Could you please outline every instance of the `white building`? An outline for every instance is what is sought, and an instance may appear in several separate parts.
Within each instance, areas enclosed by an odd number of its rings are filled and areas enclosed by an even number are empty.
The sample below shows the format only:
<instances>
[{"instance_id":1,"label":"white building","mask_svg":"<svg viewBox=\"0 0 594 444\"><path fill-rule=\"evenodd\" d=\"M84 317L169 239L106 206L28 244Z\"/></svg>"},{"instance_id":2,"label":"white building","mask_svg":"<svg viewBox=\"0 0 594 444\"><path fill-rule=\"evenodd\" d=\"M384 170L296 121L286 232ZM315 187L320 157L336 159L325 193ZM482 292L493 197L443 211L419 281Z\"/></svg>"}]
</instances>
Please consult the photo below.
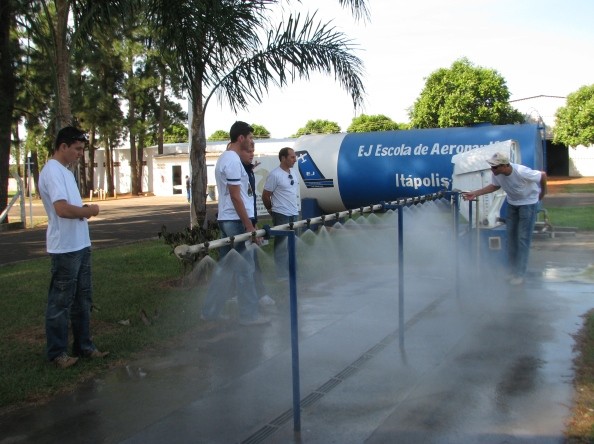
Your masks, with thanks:
<instances>
[{"instance_id":1,"label":"white building","mask_svg":"<svg viewBox=\"0 0 594 444\"><path fill-rule=\"evenodd\" d=\"M169 196L185 193L185 175L190 176L189 143L163 144L163 154L157 154L157 146L148 147L144 149L142 188L143 192L149 192L159 196ZM131 192L130 161L130 148L118 148L113 151L114 171L114 185L116 193L120 194ZM209 195L209 199L216 200L216 183L214 173L215 164L219 156L226 149L227 141L222 142L207 142L206 152L207 180ZM293 147L296 139L292 138L283 139L255 139L255 156L277 156L280 149L284 147ZM95 176L94 190L106 189L105 151L99 148L95 153Z\"/></svg>"}]
</instances>

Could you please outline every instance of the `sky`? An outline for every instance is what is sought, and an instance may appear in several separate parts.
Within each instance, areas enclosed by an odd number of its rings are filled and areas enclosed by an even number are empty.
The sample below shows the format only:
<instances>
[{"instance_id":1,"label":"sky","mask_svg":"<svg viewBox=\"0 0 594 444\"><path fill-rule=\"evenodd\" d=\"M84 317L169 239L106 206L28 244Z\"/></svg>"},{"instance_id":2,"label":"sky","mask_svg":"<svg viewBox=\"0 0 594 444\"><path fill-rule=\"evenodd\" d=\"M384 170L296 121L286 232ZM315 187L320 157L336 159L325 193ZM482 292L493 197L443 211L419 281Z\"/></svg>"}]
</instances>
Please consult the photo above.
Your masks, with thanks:
<instances>
[{"instance_id":1,"label":"sky","mask_svg":"<svg viewBox=\"0 0 594 444\"><path fill-rule=\"evenodd\" d=\"M424 87L426 78L439 68L449 68L455 60L465 57L476 66L496 70L506 80L512 101L542 95L565 97L582 86L594 84L594 27L590 24L594 13L594 0L368 0L371 16L368 22L355 21L349 11L340 8L338 0L303 0L302 10L312 12L317 9L320 20L332 22L336 29L345 33L356 47L355 54L362 59L364 66L363 80L366 91L364 107L355 111L349 94L330 76L314 75L307 81L299 81L281 89L273 88L260 104L250 104L248 108L235 114L227 107L213 100L207 107L205 121L207 137L218 129L228 130L235 119L262 125L270 131L272 138L290 137L309 120L323 119L337 122L344 132L353 118L362 113L370 115L383 114L400 123L409 122L408 111ZM521 112L539 113L549 125L553 123L556 106L565 104L561 99L553 109L523 109L524 102L512 102ZM298 2L291 2L291 10L297 10Z\"/></svg>"}]
</instances>

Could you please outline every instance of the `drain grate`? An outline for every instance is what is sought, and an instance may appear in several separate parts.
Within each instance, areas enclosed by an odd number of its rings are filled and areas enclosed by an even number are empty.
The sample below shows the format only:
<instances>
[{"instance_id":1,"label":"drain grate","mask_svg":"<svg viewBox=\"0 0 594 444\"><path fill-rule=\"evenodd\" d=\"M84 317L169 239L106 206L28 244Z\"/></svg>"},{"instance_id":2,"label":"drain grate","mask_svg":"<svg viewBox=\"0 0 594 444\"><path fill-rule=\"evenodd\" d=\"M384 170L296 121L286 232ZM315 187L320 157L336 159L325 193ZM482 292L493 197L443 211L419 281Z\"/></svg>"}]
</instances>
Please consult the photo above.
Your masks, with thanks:
<instances>
[{"instance_id":1,"label":"drain grate","mask_svg":"<svg viewBox=\"0 0 594 444\"><path fill-rule=\"evenodd\" d=\"M293 409L289 409L270 422L270 424L279 427L277 426L281 426L284 424L293 417Z\"/></svg>"},{"instance_id":2,"label":"drain grate","mask_svg":"<svg viewBox=\"0 0 594 444\"><path fill-rule=\"evenodd\" d=\"M317 391L313 391L315 392L311 393L307 396L301 400L301 408L302 410L306 408L315 403L324 396L324 393L321 393Z\"/></svg>"},{"instance_id":3,"label":"drain grate","mask_svg":"<svg viewBox=\"0 0 594 444\"><path fill-rule=\"evenodd\" d=\"M335 387L343 381L341 380L336 377L331 379L318 388L316 391L322 393L326 393L333 389Z\"/></svg>"},{"instance_id":4,"label":"drain grate","mask_svg":"<svg viewBox=\"0 0 594 444\"><path fill-rule=\"evenodd\" d=\"M245 440L240 442L243 444L256 444L261 442L277 431L278 427L274 427L267 425L260 429L255 433Z\"/></svg>"}]
</instances>

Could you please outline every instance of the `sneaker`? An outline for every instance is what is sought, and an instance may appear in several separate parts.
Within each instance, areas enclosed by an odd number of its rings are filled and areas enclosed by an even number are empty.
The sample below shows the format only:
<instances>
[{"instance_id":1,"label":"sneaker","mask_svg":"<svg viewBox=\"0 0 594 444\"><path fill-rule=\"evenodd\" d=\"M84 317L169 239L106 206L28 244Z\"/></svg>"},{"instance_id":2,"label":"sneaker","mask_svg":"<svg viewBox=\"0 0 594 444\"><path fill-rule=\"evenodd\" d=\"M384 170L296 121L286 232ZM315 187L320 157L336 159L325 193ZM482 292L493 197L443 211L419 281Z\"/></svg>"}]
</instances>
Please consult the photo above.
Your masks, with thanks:
<instances>
[{"instance_id":1,"label":"sneaker","mask_svg":"<svg viewBox=\"0 0 594 444\"><path fill-rule=\"evenodd\" d=\"M240 321L240 325L245 326L249 326L264 325L270 323L270 319L267 317L263 316L259 316L252 320L242 321Z\"/></svg>"},{"instance_id":2,"label":"sneaker","mask_svg":"<svg viewBox=\"0 0 594 444\"><path fill-rule=\"evenodd\" d=\"M276 304L274 299L272 298L268 295L265 295L261 297L259 301L260 305L265 306L273 306Z\"/></svg>"},{"instance_id":3,"label":"sneaker","mask_svg":"<svg viewBox=\"0 0 594 444\"><path fill-rule=\"evenodd\" d=\"M202 313L200 316L200 320L205 322L209 322L226 321L230 320L230 317L227 315L221 314L217 317L215 318L211 318L205 317Z\"/></svg>"},{"instance_id":4,"label":"sneaker","mask_svg":"<svg viewBox=\"0 0 594 444\"><path fill-rule=\"evenodd\" d=\"M109 355L109 352L102 352L96 349L91 352L84 355L85 358L98 359L103 358Z\"/></svg>"},{"instance_id":5,"label":"sneaker","mask_svg":"<svg viewBox=\"0 0 594 444\"><path fill-rule=\"evenodd\" d=\"M53 364L62 369L65 369L72 366L77 363L78 359L79 358L69 356L68 354L64 352L57 357L52 360Z\"/></svg>"},{"instance_id":6,"label":"sneaker","mask_svg":"<svg viewBox=\"0 0 594 444\"><path fill-rule=\"evenodd\" d=\"M524 281L523 277L515 277L510 280L510 285L515 285L513 286L521 285L525 282Z\"/></svg>"}]
</instances>

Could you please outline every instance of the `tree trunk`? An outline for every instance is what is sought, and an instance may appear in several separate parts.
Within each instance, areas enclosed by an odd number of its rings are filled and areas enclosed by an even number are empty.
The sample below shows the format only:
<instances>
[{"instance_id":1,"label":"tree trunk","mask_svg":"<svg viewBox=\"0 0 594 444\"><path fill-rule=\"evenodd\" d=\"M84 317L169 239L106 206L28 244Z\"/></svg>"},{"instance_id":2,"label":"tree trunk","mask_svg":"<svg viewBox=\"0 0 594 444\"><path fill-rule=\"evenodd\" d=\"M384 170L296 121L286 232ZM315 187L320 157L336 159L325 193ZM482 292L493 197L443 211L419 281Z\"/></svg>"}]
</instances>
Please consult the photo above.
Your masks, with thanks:
<instances>
[{"instance_id":1,"label":"tree trunk","mask_svg":"<svg viewBox=\"0 0 594 444\"><path fill-rule=\"evenodd\" d=\"M139 139L137 147L137 175L139 194L143 193L143 184L144 150L145 140L144 135L139 135Z\"/></svg>"},{"instance_id":2,"label":"tree trunk","mask_svg":"<svg viewBox=\"0 0 594 444\"><path fill-rule=\"evenodd\" d=\"M136 110L135 94L134 89L132 86L134 82L133 58L132 56L128 62L129 67L127 73L130 84L128 98L128 125L130 145L130 160L131 182L131 191L132 195L138 195L140 190L138 178L138 165L136 143L136 133L135 129L136 125L136 118L135 114Z\"/></svg>"},{"instance_id":3,"label":"tree trunk","mask_svg":"<svg viewBox=\"0 0 594 444\"><path fill-rule=\"evenodd\" d=\"M138 170L138 162L137 155L136 138L131 135L130 138L130 158L131 186L131 191L132 195L138 195L140 191L139 183Z\"/></svg>"},{"instance_id":4,"label":"tree trunk","mask_svg":"<svg viewBox=\"0 0 594 444\"><path fill-rule=\"evenodd\" d=\"M78 167L79 173L79 189L82 196L88 195L89 191L87 186L86 175L86 160L87 156L83 151L83 156L80 158Z\"/></svg>"},{"instance_id":5,"label":"tree trunk","mask_svg":"<svg viewBox=\"0 0 594 444\"><path fill-rule=\"evenodd\" d=\"M56 0L57 13L57 17L55 33L56 37L56 45L55 62L57 81L57 85L56 97L58 102L56 120L57 129L73 124L73 118L71 109L69 85L70 63L70 55L68 47L67 35L70 4L69 0Z\"/></svg>"},{"instance_id":6,"label":"tree trunk","mask_svg":"<svg viewBox=\"0 0 594 444\"><path fill-rule=\"evenodd\" d=\"M15 93L15 81L13 48L10 36L11 29L14 29L13 16L13 0L3 0L0 4L0 213L6 209L8 204L8 194L9 162L10 158L12 117L14 107ZM3 222L8 223L8 216Z\"/></svg>"},{"instance_id":7,"label":"tree trunk","mask_svg":"<svg viewBox=\"0 0 594 444\"><path fill-rule=\"evenodd\" d=\"M113 197L114 193L114 188L113 171L114 173L112 153L110 138L106 136L105 149L105 165L107 188L107 194Z\"/></svg>"},{"instance_id":8,"label":"tree trunk","mask_svg":"<svg viewBox=\"0 0 594 444\"><path fill-rule=\"evenodd\" d=\"M94 184L95 160L95 127L91 127L89 138L88 157L88 166L86 171L87 173L87 187L89 191L93 190L95 189Z\"/></svg>"},{"instance_id":9,"label":"tree trunk","mask_svg":"<svg viewBox=\"0 0 594 444\"><path fill-rule=\"evenodd\" d=\"M195 221L198 226L202 226L206 218L207 175L206 158L206 141L204 123L204 111L201 93L194 91L192 102L192 113L190 150L191 178L192 187L191 190L194 213L196 217Z\"/></svg>"},{"instance_id":10,"label":"tree trunk","mask_svg":"<svg viewBox=\"0 0 594 444\"><path fill-rule=\"evenodd\" d=\"M39 193L39 186L38 188L39 180L39 160L37 150L31 151L31 172L35 190L36 198L40 199L41 197Z\"/></svg>"},{"instance_id":11,"label":"tree trunk","mask_svg":"<svg viewBox=\"0 0 594 444\"><path fill-rule=\"evenodd\" d=\"M21 151L21 145L19 135L19 126L17 120L12 127L12 139L14 142L12 147L11 152L13 158L16 162L16 168L17 174L21 177L25 177L25 168L23 168L21 161L24 156Z\"/></svg>"},{"instance_id":12,"label":"tree trunk","mask_svg":"<svg viewBox=\"0 0 594 444\"><path fill-rule=\"evenodd\" d=\"M163 154L163 150L164 136L163 137L164 129L165 105L165 99L166 77L165 68L163 64L160 64L161 82L160 96L159 103L158 132L157 136L158 150L158 154Z\"/></svg>"}]
</instances>

